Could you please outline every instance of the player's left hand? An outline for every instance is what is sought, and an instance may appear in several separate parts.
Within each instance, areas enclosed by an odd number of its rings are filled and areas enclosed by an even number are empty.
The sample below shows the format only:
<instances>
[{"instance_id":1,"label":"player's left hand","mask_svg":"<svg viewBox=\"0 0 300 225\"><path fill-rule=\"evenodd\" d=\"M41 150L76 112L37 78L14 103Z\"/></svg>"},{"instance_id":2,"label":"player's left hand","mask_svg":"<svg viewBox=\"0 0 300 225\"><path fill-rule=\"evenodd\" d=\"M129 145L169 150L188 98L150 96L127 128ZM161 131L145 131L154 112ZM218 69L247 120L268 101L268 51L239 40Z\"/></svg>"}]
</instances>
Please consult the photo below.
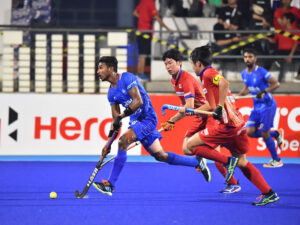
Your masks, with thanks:
<instances>
[{"instance_id":1,"label":"player's left hand","mask_svg":"<svg viewBox=\"0 0 300 225\"><path fill-rule=\"evenodd\" d=\"M171 121L168 121L161 123L161 127L165 130L163 131L168 131L172 130L175 126L175 123Z\"/></svg>"},{"instance_id":2,"label":"player's left hand","mask_svg":"<svg viewBox=\"0 0 300 225\"><path fill-rule=\"evenodd\" d=\"M264 96L267 92L264 90L265 91L258 92L256 96L257 99L260 99L264 97Z\"/></svg>"},{"instance_id":3,"label":"player's left hand","mask_svg":"<svg viewBox=\"0 0 300 225\"><path fill-rule=\"evenodd\" d=\"M107 148L108 143L105 143L107 144L103 147L102 151L102 155L104 158L109 154L111 149L109 148Z\"/></svg>"},{"instance_id":4,"label":"player's left hand","mask_svg":"<svg viewBox=\"0 0 300 225\"><path fill-rule=\"evenodd\" d=\"M116 132L117 131L120 129L121 125L121 122L122 118L120 115L116 117L113 122L113 128Z\"/></svg>"},{"instance_id":5,"label":"player's left hand","mask_svg":"<svg viewBox=\"0 0 300 225\"><path fill-rule=\"evenodd\" d=\"M218 105L214 111L214 113L212 115L215 120L221 120L223 116L223 106L219 105Z\"/></svg>"}]
</instances>

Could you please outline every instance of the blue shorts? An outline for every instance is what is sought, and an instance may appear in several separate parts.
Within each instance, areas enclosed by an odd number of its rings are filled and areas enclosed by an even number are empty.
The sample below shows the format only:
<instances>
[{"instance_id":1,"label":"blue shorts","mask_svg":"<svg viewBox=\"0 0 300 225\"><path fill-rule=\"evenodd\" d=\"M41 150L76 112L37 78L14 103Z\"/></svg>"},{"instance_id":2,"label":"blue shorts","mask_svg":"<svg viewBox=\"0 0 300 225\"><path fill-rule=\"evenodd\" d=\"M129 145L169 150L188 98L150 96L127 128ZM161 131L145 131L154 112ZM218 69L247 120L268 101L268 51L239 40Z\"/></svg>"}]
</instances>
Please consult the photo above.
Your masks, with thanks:
<instances>
[{"instance_id":1,"label":"blue shorts","mask_svg":"<svg viewBox=\"0 0 300 225\"><path fill-rule=\"evenodd\" d=\"M149 152L148 150L149 148L156 139L159 139L159 141L162 137L160 133L156 130L157 122L157 120L153 119L147 119L147 118L141 121L137 120L131 122L131 124L129 128L133 129L137 137L137 140L141 142L145 149Z\"/></svg>"},{"instance_id":2,"label":"blue shorts","mask_svg":"<svg viewBox=\"0 0 300 225\"><path fill-rule=\"evenodd\" d=\"M255 107L252 111L247 122L247 127L256 127L260 129L261 131L265 132L269 130L273 127L273 123L276 112L277 106L275 100L271 106L267 106L259 110L255 110Z\"/></svg>"}]
</instances>

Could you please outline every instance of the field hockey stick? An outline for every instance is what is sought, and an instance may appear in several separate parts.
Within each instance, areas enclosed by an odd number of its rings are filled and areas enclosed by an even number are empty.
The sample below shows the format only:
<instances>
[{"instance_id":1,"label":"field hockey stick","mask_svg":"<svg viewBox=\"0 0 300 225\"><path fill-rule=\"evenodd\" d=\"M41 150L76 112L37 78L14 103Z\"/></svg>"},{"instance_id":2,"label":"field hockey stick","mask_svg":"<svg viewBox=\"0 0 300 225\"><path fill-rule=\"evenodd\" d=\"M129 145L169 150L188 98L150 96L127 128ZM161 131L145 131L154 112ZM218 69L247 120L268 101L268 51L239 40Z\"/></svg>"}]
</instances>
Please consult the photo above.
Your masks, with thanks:
<instances>
[{"instance_id":1,"label":"field hockey stick","mask_svg":"<svg viewBox=\"0 0 300 225\"><path fill-rule=\"evenodd\" d=\"M196 109L186 108L186 112L189 113L196 114L200 114L211 115L214 113L212 112ZM166 109L170 110L179 111L179 109L182 107L173 105L165 104L164 106L163 104L161 111L162 111L162 115L165 115L165 111Z\"/></svg>"},{"instance_id":2,"label":"field hockey stick","mask_svg":"<svg viewBox=\"0 0 300 225\"><path fill-rule=\"evenodd\" d=\"M243 96L238 96L234 97L235 100L244 99L254 98L257 96L253 95L247 95Z\"/></svg>"},{"instance_id":3,"label":"field hockey stick","mask_svg":"<svg viewBox=\"0 0 300 225\"><path fill-rule=\"evenodd\" d=\"M75 196L78 198L83 198L85 196L89 189L93 181L99 170L101 170L102 167L110 161L114 159L114 157L111 158L102 164L103 161L105 157L106 156L102 155L95 168L86 185L82 192L80 194L78 190L75 191ZM110 148L113 142L117 136L118 134L119 133L115 131L112 136L108 143L107 148L108 149Z\"/></svg>"}]
</instances>

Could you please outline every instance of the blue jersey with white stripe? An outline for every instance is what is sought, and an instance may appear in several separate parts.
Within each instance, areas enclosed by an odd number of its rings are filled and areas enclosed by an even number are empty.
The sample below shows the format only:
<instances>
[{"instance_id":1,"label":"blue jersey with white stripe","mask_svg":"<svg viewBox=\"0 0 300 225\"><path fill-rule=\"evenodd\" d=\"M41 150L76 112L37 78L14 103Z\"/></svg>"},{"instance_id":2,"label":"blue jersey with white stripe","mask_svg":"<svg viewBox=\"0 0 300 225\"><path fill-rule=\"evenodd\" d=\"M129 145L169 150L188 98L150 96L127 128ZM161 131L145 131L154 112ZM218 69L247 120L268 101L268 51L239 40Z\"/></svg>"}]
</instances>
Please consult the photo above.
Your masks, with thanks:
<instances>
[{"instance_id":1,"label":"blue jersey with white stripe","mask_svg":"<svg viewBox=\"0 0 300 225\"><path fill-rule=\"evenodd\" d=\"M140 121L146 118L151 119L157 120L157 117L151 102L150 98L141 84L138 80L133 74L126 72L125 73L119 74L118 73L118 78L117 87L115 88L111 85L109 89L107 97L111 105L116 104L120 104L124 107L127 108L130 104L132 101L132 99L129 93L129 90L135 87L138 87L141 97L143 101L143 105L134 112L130 117L130 125L136 120Z\"/></svg>"},{"instance_id":2,"label":"blue jersey with white stripe","mask_svg":"<svg viewBox=\"0 0 300 225\"><path fill-rule=\"evenodd\" d=\"M249 74L247 68L242 71L241 75L244 82L247 87L252 95L255 95L260 92L265 90L265 89L269 87L269 82L267 81L271 78L271 74L265 69L256 65L255 64L254 70L250 73ZM268 106L272 105L275 101L271 93L267 93L262 99L253 98L254 106L254 108L262 108L266 105Z\"/></svg>"}]
</instances>

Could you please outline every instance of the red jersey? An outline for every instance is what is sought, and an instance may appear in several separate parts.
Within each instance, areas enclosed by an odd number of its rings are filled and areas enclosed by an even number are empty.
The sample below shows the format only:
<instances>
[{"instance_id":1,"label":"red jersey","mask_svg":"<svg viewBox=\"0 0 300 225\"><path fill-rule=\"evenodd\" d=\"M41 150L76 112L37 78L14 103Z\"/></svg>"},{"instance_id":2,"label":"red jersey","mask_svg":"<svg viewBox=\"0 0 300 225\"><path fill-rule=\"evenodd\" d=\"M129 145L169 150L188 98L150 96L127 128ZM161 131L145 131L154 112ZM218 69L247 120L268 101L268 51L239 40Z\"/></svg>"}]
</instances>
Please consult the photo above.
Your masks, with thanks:
<instances>
[{"instance_id":1,"label":"red jersey","mask_svg":"<svg viewBox=\"0 0 300 225\"><path fill-rule=\"evenodd\" d=\"M219 80L221 79L225 79L219 72L210 66L208 66L201 72L200 77L203 86L203 90L207 100L211 108L214 110L219 103ZM229 89L229 91L227 97L224 104L223 118L220 122L227 125L228 126L235 127L239 127L244 125L244 123L245 123L241 114L238 110L235 104L235 101Z\"/></svg>"},{"instance_id":2,"label":"red jersey","mask_svg":"<svg viewBox=\"0 0 300 225\"><path fill-rule=\"evenodd\" d=\"M185 99L193 97L194 99L194 107L197 108L206 103L207 102L202 88L197 79L187 72L183 70L181 70L176 80L175 81L172 77L171 81L173 85L177 95L179 96L182 105L185 105Z\"/></svg>"},{"instance_id":3,"label":"red jersey","mask_svg":"<svg viewBox=\"0 0 300 225\"><path fill-rule=\"evenodd\" d=\"M139 15L138 20L138 30L153 30L153 17L157 15L158 15L158 13L155 6L155 1L153 0L141 0L135 10Z\"/></svg>"},{"instance_id":4,"label":"red jersey","mask_svg":"<svg viewBox=\"0 0 300 225\"><path fill-rule=\"evenodd\" d=\"M291 7L286 11L281 7L279 8L277 8L274 13L273 20L274 28L277 29L282 29L282 27L278 24L277 20L278 18L282 18L285 13L291 13L295 16L295 20L293 24L293 25L297 27L298 21L300 18L300 9L299 9L295 7Z\"/></svg>"}]
</instances>

